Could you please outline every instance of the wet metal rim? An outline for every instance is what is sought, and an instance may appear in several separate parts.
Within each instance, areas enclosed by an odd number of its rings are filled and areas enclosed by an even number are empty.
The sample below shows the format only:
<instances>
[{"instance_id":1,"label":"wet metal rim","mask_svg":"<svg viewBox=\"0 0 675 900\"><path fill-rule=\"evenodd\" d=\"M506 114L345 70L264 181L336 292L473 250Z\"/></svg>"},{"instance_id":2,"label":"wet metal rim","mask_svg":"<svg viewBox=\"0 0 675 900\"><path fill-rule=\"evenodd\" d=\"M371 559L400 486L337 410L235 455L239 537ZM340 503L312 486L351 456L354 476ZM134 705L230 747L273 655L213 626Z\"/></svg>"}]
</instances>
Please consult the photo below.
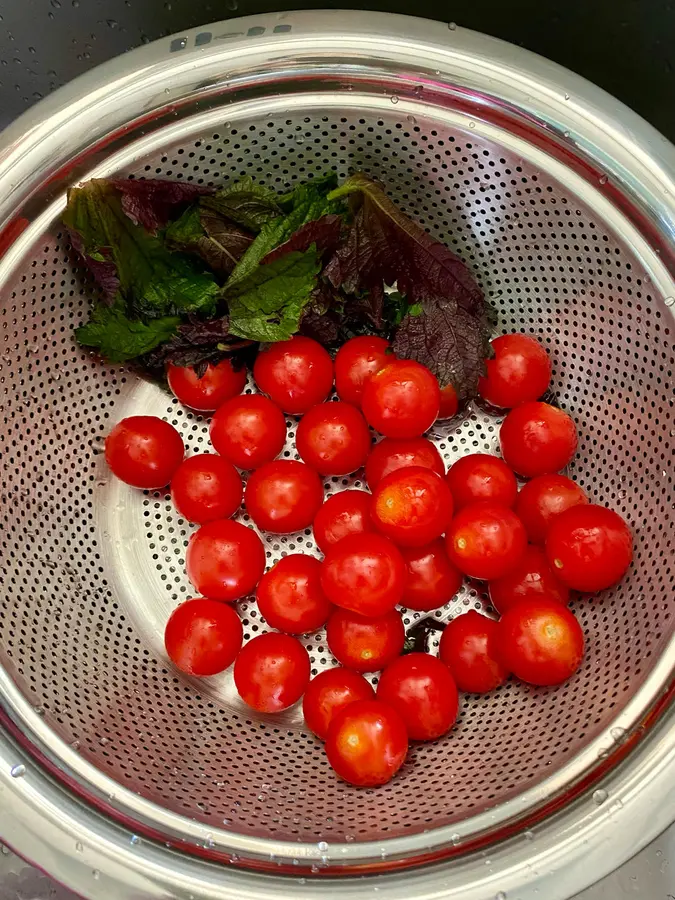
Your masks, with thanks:
<instances>
[{"instance_id":1,"label":"wet metal rim","mask_svg":"<svg viewBox=\"0 0 675 900\"><path fill-rule=\"evenodd\" d=\"M35 221L21 236L9 223L48 179L55 178L54 204L62 203L65 176L60 171L79 152L130 122L167 105L166 89L178 111L181 99L214 90L219 83L240 78L251 83L271 70L289 78L320 66L338 73L347 54L367 77L369 68L389 71L392 78L433 70L435 79L483 92L486 101L520 110L554 133L573 133L576 153L615 180L649 222L654 240L642 244L658 280L667 283L667 261L660 252L675 235L674 149L658 133L603 92L561 68L494 39L428 21L370 13L311 12L230 20L158 42L94 70L36 106L5 133L0 148L0 246L7 247L0 274L13 266L41 225ZM650 676L613 726L635 735L607 761L607 736L601 737L553 777L493 812L483 813L457 827L386 842L387 866L398 860L420 861L462 846L465 837L497 832L557 799L562 809L534 829L535 839L511 838L485 852L458 857L452 865L371 877L367 887L385 889L387 897L487 899L492 896L566 898L614 869L670 824L675 808L675 788L667 768L675 762L674 714L664 710L675 658L673 641ZM364 884L350 879L300 881L238 871L172 851L159 842L130 843L130 830L102 817L26 758L26 751L41 754L71 787L114 810L114 814L175 842L205 840L205 827L170 813L120 787L55 737L4 673L0 671L0 698L18 734L0 733L0 838L81 894L98 898L190 896L209 898L311 896L363 897ZM381 843L318 846L261 840L220 831L211 835L216 848L243 861L298 860L308 867L327 857L329 866L357 866L381 861ZM583 796L562 808L571 787L602 776L600 760L618 763L596 791L596 800ZM663 713L646 732L637 731L654 708ZM11 775L18 762L26 763L26 774Z\"/></svg>"}]
</instances>

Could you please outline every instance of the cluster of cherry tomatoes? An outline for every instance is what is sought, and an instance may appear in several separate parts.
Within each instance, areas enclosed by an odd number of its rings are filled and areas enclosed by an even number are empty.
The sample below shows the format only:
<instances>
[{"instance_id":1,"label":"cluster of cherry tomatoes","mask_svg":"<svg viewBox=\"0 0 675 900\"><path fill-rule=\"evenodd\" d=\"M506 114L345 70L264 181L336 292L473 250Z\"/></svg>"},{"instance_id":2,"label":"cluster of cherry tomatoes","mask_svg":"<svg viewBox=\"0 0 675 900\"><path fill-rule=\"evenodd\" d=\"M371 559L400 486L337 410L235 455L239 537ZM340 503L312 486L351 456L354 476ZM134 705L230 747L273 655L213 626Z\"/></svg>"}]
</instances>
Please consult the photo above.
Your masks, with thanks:
<instances>
[{"instance_id":1,"label":"cluster of cherry tomatoes","mask_svg":"<svg viewBox=\"0 0 675 900\"><path fill-rule=\"evenodd\" d=\"M439 416L452 416L458 409L452 388L441 392L433 374L419 363L395 358L382 338L361 336L348 341L333 359L317 342L300 336L260 351L252 373L262 394L242 394L247 374L224 360L199 377L193 369L170 366L166 375L173 393L189 408L214 413L209 434L216 453L184 458L184 444L173 426L155 417L130 417L117 425L106 441L106 459L113 473L132 486L152 490L170 484L174 506L183 517L200 526L190 539L186 557L187 573L199 597L183 603L170 615L165 634L166 653L179 669L194 676L211 676L234 664L234 681L244 703L263 713L279 712L302 700L306 724L325 744L330 764L351 784L373 786L388 781L403 764L410 740L435 740L449 731L458 716L458 691L487 693L512 675L533 685L558 685L579 669L584 651L583 629L567 606L571 590L594 592L612 586L624 575L632 559L632 538L626 523L617 513L590 502L581 487L559 472L573 459L578 441L574 422L565 412L538 399L548 388L552 369L545 349L526 335L509 335L496 339L479 388L483 400L508 412L499 433L503 459L484 454L464 455L447 472L435 446L422 436ZM417 652L403 655L405 632L399 606L418 611L434 611L452 599L466 577L485 581L499 620L471 611L453 618L442 634L438 656ZM301 554L286 555L267 572L264 545L255 530L230 519L243 502L258 530L288 535L311 527L324 560ZM298 637L325 627L328 646L340 666L311 677L310 659ZM242 625L232 602L252 594L271 630L243 644ZM349 489L324 500L322 477L347 475L363 468L370 492ZM296 429L296 449L303 462L279 456L286 442L285 413L301 417ZM381 672L376 693L362 673ZM373 448L371 428L385 436ZM326 403L334 384L340 400ZM244 489L239 469L250 472ZM519 492L516 475L527 481Z\"/></svg>"}]
</instances>

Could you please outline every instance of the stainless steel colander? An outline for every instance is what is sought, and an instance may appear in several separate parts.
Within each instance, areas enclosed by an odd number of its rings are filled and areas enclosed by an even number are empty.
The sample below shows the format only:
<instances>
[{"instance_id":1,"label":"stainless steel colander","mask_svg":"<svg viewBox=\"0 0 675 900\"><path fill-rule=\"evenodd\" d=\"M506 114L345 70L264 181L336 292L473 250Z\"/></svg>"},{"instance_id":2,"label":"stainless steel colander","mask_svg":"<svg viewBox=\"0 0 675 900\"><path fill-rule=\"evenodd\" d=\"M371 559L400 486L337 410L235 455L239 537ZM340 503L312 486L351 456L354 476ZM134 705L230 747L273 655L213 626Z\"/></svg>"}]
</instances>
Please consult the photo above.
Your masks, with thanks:
<instances>
[{"instance_id":1,"label":"stainless steel colander","mask_svg":"<svg viewBox=\"0 0 675 900\"><path fill-rule=\"evenodd\" d=\"M96 898L203 898L360 897L561 900L601 877L671 823L675 808L675 725L673 718L675 539L674 255L675 197L673 147L610 96L551 63L487 37L426 20L357 12L310 12L233 19L152 44L96 69L39 104L6 132L0 151L0 454L0 578L0 838L84 896ZM572 474L591 496L626 515L635 532L636 562L619 588L574 604L589 643L580 674L556 691L509 684L486 698L464 697L459 726L441 743L415 746L400 776L382 789L360 791L338 782L296 708L279 717L256 716L238 701L230 673L201 682L180 676L166 660L161 637L168 612L192 593L183 568L189 529L163 493L139 493L110 478L101 455L103 438L117 419L140 412L161 415L178 427L193 453L208 447L208 422L122 368L103 365L73 344L72 329L86 314L94 288L74 256L59 222L69 184L115 173L217 184L247 173L279 189L331 168L343 175L358 168L381 178L399 204L471 265L499 313L499 330L525 330L546 344L554 363L553 393L579 424L581 439ZM499 420L473 408L430 434L448 464L468 451L496 452ZM309 531L289 537L264 535L269 563L287 552L317 552ZM488 603L480 586L472 585L437 615L442 619ZM321 633L305 639L315 673L334 664ZM267 629L252 600L240 605L247 638ZM327 479L326 494L360 483L357 479ZM294 419L285 453L293 456Z\"/></svg>"}]
</instances>

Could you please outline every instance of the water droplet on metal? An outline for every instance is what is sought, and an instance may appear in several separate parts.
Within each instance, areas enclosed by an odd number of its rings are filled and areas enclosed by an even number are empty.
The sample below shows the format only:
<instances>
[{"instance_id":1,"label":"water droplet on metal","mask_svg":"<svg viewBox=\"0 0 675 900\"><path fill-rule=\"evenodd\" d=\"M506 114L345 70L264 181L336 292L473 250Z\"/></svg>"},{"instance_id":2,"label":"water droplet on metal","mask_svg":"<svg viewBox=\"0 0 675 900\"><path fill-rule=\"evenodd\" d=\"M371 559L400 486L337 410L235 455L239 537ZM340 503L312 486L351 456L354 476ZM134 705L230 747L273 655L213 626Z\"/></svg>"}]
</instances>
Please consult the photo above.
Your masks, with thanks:
<instances>
[{"instance_id":1,"label":"water droplet on metal","mask_svg":"<svg viewBox=\"0 0 675 900\"><path fill-rule=\"evenodd\" d=\"M675 303L675 298L673 297L667 297L664 302L666 306L670 307L674 305Z\"/></svg>"},{"instance_id":2,"label":"water droplet on metal","mask_svg":"<svg viewBox=\"0 0 675 900\"><path fill-rule=\"evenodd\" d=\"M353 835L349 834L345 834L345 841L349 843L354 842L355 839Z\"/></svg>"},{"instance_id":3,"label":"water droplet on metal","mask_svg":"<svg viewBox=\"0 0 675 900\"><path fill-rule=\"evenodd\" d=\"M114 19L107 19L106 22L107 26L112 29L116 29L118 26L118 22Z\"/></svg>"},{"instance_id":4,"label":"water droplet on metal","mask_svg":"<svg viewBox=\"0 0 675 900\"><path fill-rule=\"evenodd\" d=\"M570 98L570 95L566 93L564 94L564 98L567 102Z\"/></svg>"},{"instance_id":5,"label":"water droplet on metal","mask_svg":"<svg viewBox=\"0 0 675 900\"><path fill-rule=\"evenodd\" d=\"M413 115L409 115L406 117L408 122L414 125L417 121L415 117Z\"/></svg>"},{"instance_id":6,"label":"water droplet on metal","mask_svg":"<svg viewBox=\"0 0 675 900\"><path fill-rule=\"evenodd\" d=\"M457 28L457 24L454 22L449 22L448 25L448 29L452 31L455 31Z\"/></svg>"},{"instance_id":7,"label":"water droplet on metal","mask_svg":"<svg viewBox=\"0 0 675 900\"><path fill-rule=\"evenodd\" d=\"M317 843L317 847L319 851L324 852L328 849L328 845L326 841L321 841Z\"/></svg>"},{"instance_id":8,"label":"water droplet on metal","mask_svg":"<svg viewBox=\"0 0 675 900\"><path fill-rule=\"evenodd\" d=\"M8 847L7 847L3 844L4 845L0 845L0 853L3 855L9 855L10 851Z\"/></svg>"},{"instance_id":9,"label":"water droplet on metal","mask_svg":"<svg viewBox=\"0 0 675 900\"><path fill-rule=\"evenodd\" d=\"M596 805L602 805L608 798L608 794L606 790L602 789L597 789L593 794L593 800Z\"/></svg>"},{"instance_id":10,"label":"water droplet on metal","mask_svg":"<svg viewBox=\"0 0 675 900\"><path fill-rule=\"evenodd\" d=\"M569 138L570 136L570 132L568 131L564 131L563 135L565 138Z\"/></svg>"},{"instance_id":11,"label":"water droplet on metal","mask_svg":"<svg viewBox=\"0 0 675 900\"><path fill-rule=\"evenodd\" d=\"M73 8L78 8L80 5L80 0L71 0L71 4Z\"/></svg>"},{"instance_id":12,"label":"water droplet on metal","mask_svg":"<svg viewBox=\"0 0 675 900\"><path fill-rule=\"evenodd\" d=\"M26 769L25 765L21 764L17 764L10 769L10 773L11 777L16 778L23 777L26 773Z\"/></svg>"},{"instance_id":13,"label":"water droplet on metal","mask_svg":"<svg viewBox=\"0 0 675 900\"><path fill-rule=\"evenodd\" d=\"M215 847L215 842L211 833L207 833L205 837L205 842L204 846L207 848L211 849L211 848Z\"/></svg>"},{"instance_id":14,"label":"water droplet on metal","mask_svg":"<svg viewBox=\"0 0 675 900\"><path fill-rule=\"evenodd\" d=\"M617 498L620 499L625 499L627 495L627 491L624 489L622 489L617 492Z\"/></svg>"},{"instance_id":15,"label":"water droplet on metal","mask_svg":"<svg viewBox=\"0 0 675 900\"><path fill-rule=\"evenodd\" d=\"M305 137L301 134L297 134L295 137L295 143L300 144L304 143Z\"/></svg>"},{"instance_id":16,"label":"water droplet on metal","mask_svg":"<svg viewBox=\"0 0 675 900\"><path fill-rule=\"evenodd\" d=\"M44 708L41 706L37 706L33 708L35 712L38 716L44 716L45 712Z\"/></svg>"},{"instance_id":17,"label":"water droplet on metal","mask_svg":"<svg viewBox=\"0 0 675 900\"><path fill-rule=\"evenodd\" d=\"M310 871L314 874L315 874L319 873L320 869L319 866L315 865L312 865L310 869Z\"/></svg>"},{"instance_id":18,"label":"water droplet on metal","mask_svg":"<svg viewBox=\"0 0 675 900\"><path fill-rule=\"evenodd\" d=\"M78 841L75 846L76 852L81 853L85 850L82 843Z\"/></svg>"},{"instance_id":19,"label":"water droplet on metal","mask_svg":"<svg viewBox=\"0 0 675 900\"><path fill-rule=\"evenodd\" d=\"M453 833L451 836L451 840L452 844L456 846L460 844L461 840L461 835L458 833Z\"/></svg>"},{"instance_id":20,"label":"water droplet on metal","mask_svg":"<svg viewBox=\"0 0 675 900\"><path fill-rule=\"evenodd\" d=\"M526 840L530 841L534 839L534 834L532 831L528 830L526 831L525 831L523 836Z\"/></svg>"},{"instance_id":21,"label":"water droplet on metal","mask_svg":"<svg viewBox=\"0 0 675 900\"><path fill-rule=\"evenodd\" d=\"M396 104L399 102L399 97L396 95L394 95L390 98L391 102L391 103Z\"/></svg>"},{"instance_id":22,"label":"water droplet on metal","mask_svg":"<svg viewBox=\"0 0 675 900\"><path fill-rule=\"evenodd\" d=\"M76 739L70 744L71 748L77 751L80 747L80 741Z\"/></svg>"},{"instance_id":23,"label":"water droplet on metal","mask_svg":"<svg viewBox=\"0 0 675 900\"><path fill-rule=\"evenodd\" d=\"M131 835L130 839L130 843L133 847L134 846L138 845L140 842L140 838L136 835Z\"/></svg>"},{"instance_id":24,"label":"water droplet on metal","mask_svg":"<svg viewBox=\"0 0 675 900\"><path fill-rule=\"evenodd\" d=\"M235 863L239 861L239 856L236 854L231 854L230 858L231 862Z\"/></svg>"},{"instance_id":25,"label":"water droplet on metal","mask_svg":"<svg viewBox=\"0 0 675 900\"><path fill-rule=\"evenodd\" d=\"M505 892L501 891L499 891L495 896L495 900L506 900L507 896Z\"/></svg>"},{"instance_id":26,"label":"water droplet on metal","mask_svg":"<svg viewBox=\"0 0 675 900\"><path fill-rule=\"evenodd\" d=\"M61 8L61 4L60 0L50 0L50 4L53 8L57 9Z\"/></svg>"},{"instance_id":27,"label":"water droplet on metal","mask_svg":"<svg viewBox=\"0 0 675 900\"><path fill-rule=\"evenodd\" d=\"M599 182L600 184L604 185L608 183L608 177L605 173L600 177Z\"/></svg>"},{"instance_id":28,"label":"water droplet on metal","mask_svg":"<svg viewBox=\"0 0 675 900\"><path fill-rule=\"evenodd\" d=\"M95 880L99 880L100 876L100 874L99 870L95 869L93 870L92 871L92 875L94 879Z\"/></svg>"},{"instance_id":29,"label":"water droplet on metal","mask_svg":"<svg viewBox=\"0 0 675 900\"><path fill-rule=\"evenodd\" d=\"M474 127L475 129L475 122L471 121L469 123L469 128L473 129Z\"/></svg>"},{"instance_id":30,"label":"water droplet on metal","mask_svg":"<svg viewBox=\"0 0 675 900\"><path fill-rule=\"evenodd\" d=\"M620 743L624 742L627 736L625 729L619 726L611 728L610 733L615 743Z\"/></svg>"}]
</instances>

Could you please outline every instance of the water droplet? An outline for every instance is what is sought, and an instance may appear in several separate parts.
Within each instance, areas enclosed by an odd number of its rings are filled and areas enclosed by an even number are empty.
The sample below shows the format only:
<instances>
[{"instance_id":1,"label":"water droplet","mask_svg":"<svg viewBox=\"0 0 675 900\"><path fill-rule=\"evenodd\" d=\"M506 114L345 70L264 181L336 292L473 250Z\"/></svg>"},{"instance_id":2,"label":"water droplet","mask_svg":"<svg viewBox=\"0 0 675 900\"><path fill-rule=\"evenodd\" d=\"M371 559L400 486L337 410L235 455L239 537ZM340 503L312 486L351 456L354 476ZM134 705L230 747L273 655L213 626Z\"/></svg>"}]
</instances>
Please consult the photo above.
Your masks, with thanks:
<instances>
[{"instance_id":1,"label":"water droplet","mask_svg":"<svg viewBox=\"0 0 675 900\"><path fill-rule=\"evenodd\" d=\"M320 869L319 866L315 865L312 865L310 869L310 871L314 874L315 874L319 873Z\"/></svg>"},{"instance_id":2,"label":"water droplet","mask_svg":"<svg viewBox=\"0 0 675 900\"><path fill-rule=\"evenodd\" d=\"M619 799L614 801L610 807L610 813L616 813L623 809L623 802Z\"/></svg>"},{"instance_id":3,"label":"water droplet","mask_svg":"<svg viewBox=\"0 0 675 900\"><path fill-rule=\"evenodd\" d=\"M523 836L526 840L530 841L534 839L534 834L532 831L528 830L526 831L525 831Z\"/></svg>"},{"instance_id":4,"label":"water droplet","mask_svg":"<svg viewBox=\"0 0 675 900\"><path fill-rule=\"evenodd\" d=\"M61 4L60 0L50 0L50 4L53 8L57 9L61 8Z\"/></svg>"},{"instance_id":5,"label":"water droplet","mask_svg":"<svg viewBox=\"0 0 675 900\"><path fill-rule=\"evenodd\" d=\"M399 98L397 95L393 95L390 99L392 104L396 104L399 102Z\"/></svg>"},{"instance_id":6,"label":"water droplet","mask_svg":"<svg viewBox=\"0 0 675 900\"><path fill-rule=\"evenodd\" d=\"M666 306L670 307L674 305L675 303L675 298L673 297L667 297L664 302Z\"/></svg>"},{"instance_id":7,"label":"water droplet","mask_svg":"<svg viewBox=\"0 0 675 900\"><path fill-rule=\"evenodd\" d=\"M82 843L78 841L75 846L76 852L81 853L85 850Z\"/></svg>"},{"instance_id":8,"label":"water droplet","mask_svg":"<svg viewBox=\"0 0 675 900\"><path fill-rule=\"evenodd\" d=\"M345 834L345 841L349 843L353 842L355 839L353 835L349 834Z\"/></svg>"},{"instance_id":9,"label":"water droplet","mask_svg":"<svg viewBox=\"0 0 675 900\"><path fill-rule=\"evenodd\" d=\"M137 846L140 842L140 838L136 835L135 834L130 836L130 844L133 846Z\"/></svg>"},{"instance_id":10,"label":"water droplet","mask_svg":"<svg viewBox=\"0 0 675 900\"><path fill-rule=\"evenodd\" d=\"M608 180L608 175L604 174L599 178L599 183L603 185L607 184L609 179Z\"/></svg>"},{"instance_id":11,"label":"water droplet","mask_svg":"<svg viewBox=\"0 0 675 900\"><path fill-rule=\"evenodd\" d=\"M570 95L566 93L564 94L564 98L567 102L570 98Z\"/></svg>"},{"instance_id":12,"label":"water droplet","mask_svg":"<svg viewBox=\"0 0 675 900\"><path fill-rule=\"evenodd\" d=\"M625 729L619 726L611 728L610 733L615 743L622 743L626 738L626 733Z\"/></svg>"},{"instance_id":13,"label":"water droplet","mask_svg":"<svg viewBox=\"0 0 675 900\"><path fill-rule=\"evenodd\" d=\"M207 833L205 837L205 847L210 849L214 847L215 847L215 842L211 833Z\"/></svg>"},{"instance_id":14,"label":"water droplet","mask_svg":"<svg viewBox=\"0 0 675 900\"><path fill-rule=\"evenodd\" d=\"M319 841L321 842L318 842L317 847L319 851L323 852L327 851L328 847L328 846L327 842L323 841Z\"/></svg>"},{"instance_id":15,"label":"water droplet","mask_svg":"<svg viewBox=\"0 0 675 900\"><path fill-rule=\"evenodd\" d=\"M21 764L17 764L10 769L10 773L11 777L16 778L23 777L26 773L26 769L25 765Z\"/></svg>"},{"instance_id":16,"label":"water droplet","mask_svg":"<svg viewBox=\"0 0 675 900\"><path fill-rule=\"evenodd\" d=\"M506 900L507 896L505 892L501 891L500 891L495 895L495 900Z\"/></svg>"},{"instance_id":17,"label":"water droplet","mask_svg":"<svg viewBox=\"0 0 675 900\"><path fill-rule=\"evenodd\" d=\"M96 455L103 453L105 449L105 437L102 435L96 435L90 442L90 446L93 454Z\"/></svg>"},{"instance_id":18,"label":"water droplet","mask_svg":"<svg viewBox=\"0 0 675 900\"><path fill-rule=\"evenodd\" d=\"M461 840L461 835L458 833L453 833L451 836L451 840L452 844L456 846L460 844Z\"/></svg>"},{"instance_id":19,"label":"water droplet","mask_svg":"<svg viewBox=\"0 0 675 900\"><path fill-rule=\"evenodd\" d=\"M80 747L80 741L76 739L70 744L71 748L77 751Z\"/></svg>"},{"instance_id":20,"label":"water droplet","mask_svg":"<svg viewBox=\"0 0 675 900\"><path fill-rule=\"evenodd\" d=\"M240 858L238 854L231 854L230 859L231 862L234 863L238 862Z\"/></svg>"},{"instance_id":21,"label":"water droplet","mask_svg":"<svg viewBox=\"0 0 675 900\"><path fill-rule=\"evenodd\" d=\"M448 25L448 29L451 31L455 31L457 28L457 24L454 22L449 22Z\"/></svg>"},{"instance_id":22,"label":"water droplet","mask_svg":"<svg viewBox=\"0 0 675 900\"><path fill-rule=\"evenodd\" d=\"M80 5L80 0L71 0L71 4L73 8L78 8Z\"/></svg>"},{"instance_id":23,"label":"water droplet","mask_svg":"<svg viewBox=\"0 0 675 900\"><path fill-rule=\"evenodd\" d=\"M99 880L100 876L100 874L99 870L95 869L93 870L92 871L92 875L94 879L95 880Z\"/></svg>"},{"instance_id":24,"label":"water droplet","mask_svg":"<svg viewBox=\"0 0 675 900\"><path fill-rule=\"evenodd\" d=\"M409 115L406 117L408 122L414 125L415 125L417 121L415 117L413 115Z\"/></svg>"},{"instance_id":25,"label":"water droplet","mask_svg":"<svg viewBox=\"0 0 675 900\"><path fill-rule=\"evenodd\" d=\"M298 133L295 137L295 142L298 144L303 144L305 139L303 135Z\"/></svg>"},{"instance_id":26,"label":"water droplet","mask_svg":"<svg viewBox=\"0 0 675 900\"><path fill-rule=\"evenodd\" d=\"M107 19L106 22L107 26L112 29L116 29L118 26L118 22L114 19Z\"/></svg>"},{"instance_id":27,"label":"water droplet","mask_svg":"<svg viewBox=\"0 0 675 900\"><path fill-rule=\"evenodd\" d=\"M593 800L595 804L599 806L603 804L608 798L608 794L606 790L602 789L597 789L593 794Z\"/></svg>"},{"instance_id":28,"label":"water droplet","mask_svg":"<svg viewBox=\"0 0 675 900\"><path fill-rule=\"evenodd\" d=\"M3 855L9 855L10 853L10 849L3 844L1 845L0 846L0 853Z\"/></svg>"},{"instance_id":29,"label":"water droplet","mask_svg":"<svg viewBox=\"0 0 675 900\"><path fill-rule=\"evenodd\" d=\"M474 127L475 129L475 122L471 121L469 123L469 128L473 129Z\"/></svg>"},{"instance_id":30,"label":"water droplet","mask_svg":"<svg viewBox=\"0 0 675 900\"><path fill-rule=\"evenodd\" d=\"M568 131L564 131L563 135L565 138L569 138L570 136L570 132Z\"/></svg>"},{"instance_id":31,"label":"water droplet","mask_svg":"<svg viewBox=\"0 0 675 900\"><path fill-rule=\"evenodd\" d=\"M36 706L34 709L35 713L39 716L44 716L45 712L44 708L41 706Z\"/></svg>"}]
</instances>

